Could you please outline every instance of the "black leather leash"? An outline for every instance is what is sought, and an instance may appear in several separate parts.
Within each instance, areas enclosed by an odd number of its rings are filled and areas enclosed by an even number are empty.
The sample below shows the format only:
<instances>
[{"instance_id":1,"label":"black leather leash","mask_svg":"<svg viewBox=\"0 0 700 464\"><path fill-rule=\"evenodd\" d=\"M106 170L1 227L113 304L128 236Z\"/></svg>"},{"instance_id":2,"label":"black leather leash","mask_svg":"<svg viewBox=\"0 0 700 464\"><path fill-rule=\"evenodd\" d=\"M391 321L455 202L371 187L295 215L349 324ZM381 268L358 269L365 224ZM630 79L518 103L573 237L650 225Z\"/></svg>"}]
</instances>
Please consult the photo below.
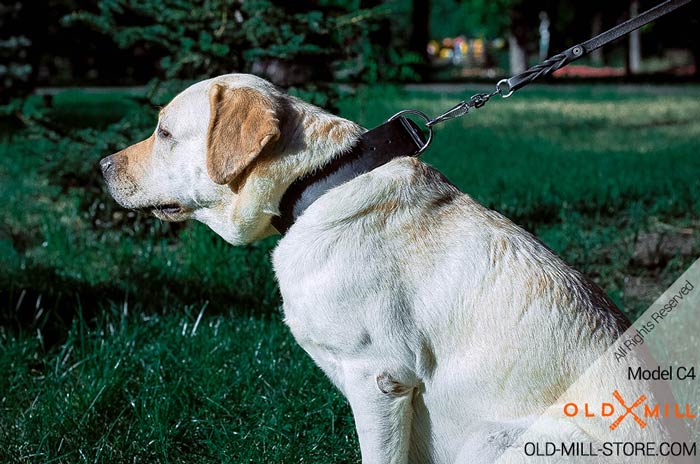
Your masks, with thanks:
<instances>
[{"instance_id":1,"label":"black leather leash","mask_svg":"<svg viewBox=\"0 0 700 464\"><path fill-rule=\"evenodd\" d=\"M319 170L294 182L284 194L280 203L280 215L272 218L272 225L283 235L305 209L328 190L376 168L398 157L419 156L429 145L433 137L433 126L441 122L465 115L472 108L482 108L495 94L507 99L517 90L537 79L546 76L597 49L663 16L693 0L668 0L643 13L559 54L553 56L521 73L498 82L493 92L475 94L468 100L462 101L444 113L432 119L418 110L404 110L391 117L387 122L363 134L347 153L342 153ZM406 118L405 114L415 115L424 120L428 136L412 121Z\"/></svg>"}]
</instances>

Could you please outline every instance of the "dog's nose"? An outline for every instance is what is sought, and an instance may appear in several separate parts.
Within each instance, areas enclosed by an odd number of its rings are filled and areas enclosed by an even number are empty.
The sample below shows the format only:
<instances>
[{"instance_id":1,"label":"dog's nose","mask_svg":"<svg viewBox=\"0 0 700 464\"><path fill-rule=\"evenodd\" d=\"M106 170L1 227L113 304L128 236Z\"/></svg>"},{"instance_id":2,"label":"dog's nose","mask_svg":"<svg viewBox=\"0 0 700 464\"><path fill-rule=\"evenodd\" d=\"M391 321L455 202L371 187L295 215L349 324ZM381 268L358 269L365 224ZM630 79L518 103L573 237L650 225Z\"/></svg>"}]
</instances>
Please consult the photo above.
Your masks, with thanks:
<instances>
[{"instance_id":1,"label":"dog's nose","mask_svg":"<svg viewBox=\"0 0 700 464\"><path fill-rule=\"evenodd\" d=\"M99 164L102 171L104 177L107 178L112 174L114 170L115 162L114 155L110 155L102 159Z\"/></svg>"}]
</instances>

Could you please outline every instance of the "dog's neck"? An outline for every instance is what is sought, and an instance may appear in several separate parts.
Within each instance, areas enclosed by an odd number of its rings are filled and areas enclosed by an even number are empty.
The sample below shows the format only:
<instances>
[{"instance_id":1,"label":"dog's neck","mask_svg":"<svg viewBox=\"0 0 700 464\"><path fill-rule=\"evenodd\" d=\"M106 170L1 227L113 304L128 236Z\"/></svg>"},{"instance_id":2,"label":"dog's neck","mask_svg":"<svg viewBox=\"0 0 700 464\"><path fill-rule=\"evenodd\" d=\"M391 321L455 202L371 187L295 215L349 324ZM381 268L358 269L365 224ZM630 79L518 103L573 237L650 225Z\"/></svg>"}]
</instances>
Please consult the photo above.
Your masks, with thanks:
<instances>
[{"instance_id":1,"label":"dog's neck","mask_svg":"<svg viewBox=\"0 0 700 464\"><path fill-rule=\"evenodd\" d=\"M237 203L241 205L257 205L257 210L240 209L235 213L251 225L264 223L265 227L255 232L255 240L278 232L284 234L299 215L318 198L330 189L373 169L396 157L414 155L424 142L417 126L402 117L369 131L350 121L333 115L293 97L282 99L279 110L281 135L268 158L259 162L251 172L238 195L251 196Z\"/></svg>"},{"instance_id":2,"label":"dog's neck","mask_svg":"<svg viewBox=\"0 0 700 464\"><path fill-rule=\"evenodd\" d=\"M280 137L259 160L254 163L238 184L229 186L236 194L228 204L229 227L223 234L230 243L248 243L279 233L271 224L271 219L280 215L279 205L284 193L296 180L320 169L340 154L347 151L354 145L365 129L350 121L328 113L295 97L278 94L276 113L279 120Z\"/></svg>"},{"instance_id":3,"label":"dog's neck","mask_svg":"<svg viewBox=\"0 0 700 464\"><path fill-rule=\"evenodd\" d=\"M272 218L271 223L283 236L296 220L313 203L331 189L373 170L397 157L406 156L413 156L420 153L426 142L420 129L408 119L398 117L362 134L349 149L341 151L323 166L299 178L290 185L283 195L279 204L280 215Z\"/></svg>"},{"instance_id":4,"label":"dog's neck","mask_svg":"<svg viewBox=\"0 0 700 464\"><path fill-rule=\"evenodd\" d=\"M281 118L280 122L282 134L277 149L280 155L279 161L289 174L284 180L285 189L294 181L319 169L344 153L348 152L366 130L354 122L329 113L317 107L296 98L288 96L282 100Z\"/></svg>"}]
</instances>

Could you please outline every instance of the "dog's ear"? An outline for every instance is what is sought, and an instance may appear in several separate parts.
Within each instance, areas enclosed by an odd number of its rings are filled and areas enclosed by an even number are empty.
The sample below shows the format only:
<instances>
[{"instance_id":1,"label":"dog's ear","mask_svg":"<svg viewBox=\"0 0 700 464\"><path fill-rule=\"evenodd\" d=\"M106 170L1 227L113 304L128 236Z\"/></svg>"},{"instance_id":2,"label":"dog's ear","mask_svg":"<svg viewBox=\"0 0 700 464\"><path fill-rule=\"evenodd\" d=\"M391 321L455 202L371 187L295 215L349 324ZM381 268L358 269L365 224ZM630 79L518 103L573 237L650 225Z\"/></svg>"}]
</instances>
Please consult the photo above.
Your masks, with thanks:
<instances>
[{"instance_id":1,"label":"dog's ear","mask_svg":"<svg viewBox=\"0 0 700 464\"><path fill-rule=\"evenodd\" d=\"M229 88L215 83L209 91L210 111L210 119L207 134L207 146L206 161L208 174L217 184L231 184L248 167L270 142L277 140L280 134L279 125L273 104L259 91L249 88Z\"/></svg>"}]
</instances>

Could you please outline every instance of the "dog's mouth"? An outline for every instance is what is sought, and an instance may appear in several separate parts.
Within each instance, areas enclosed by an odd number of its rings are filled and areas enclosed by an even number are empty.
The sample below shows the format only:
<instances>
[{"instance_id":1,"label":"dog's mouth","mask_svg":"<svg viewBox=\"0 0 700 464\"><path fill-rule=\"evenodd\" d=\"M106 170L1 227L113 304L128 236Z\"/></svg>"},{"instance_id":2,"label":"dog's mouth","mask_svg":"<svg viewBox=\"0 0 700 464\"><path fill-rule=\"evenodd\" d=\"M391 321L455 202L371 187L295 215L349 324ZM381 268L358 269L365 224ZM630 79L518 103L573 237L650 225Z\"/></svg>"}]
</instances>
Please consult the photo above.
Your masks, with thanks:
<instances>
[{"instance_id":1,"label":"dog's mouth","mask_svg":"<svg viewBox=\"0 0 700 464\"><path fill-rule=\"evenodd\" d=\"M154 212L160 212L164 214L176 214L182 212L183 208L182 206L176 203L167 203L169 204L157 205L153 207Z\"/></svg>"},{"instance_id":2,"label":"dog's mouth","mask_svg":"<svg viewBox=\"0 0 700 464\"><path fill-rule=\"evenodd\" d=\"M162 220L174 222L175 221L181 221L186 219L191 211L187 208L177 203L164 203L145 208L143 209L154 216Z\"/></svg>"}]
</instances>

